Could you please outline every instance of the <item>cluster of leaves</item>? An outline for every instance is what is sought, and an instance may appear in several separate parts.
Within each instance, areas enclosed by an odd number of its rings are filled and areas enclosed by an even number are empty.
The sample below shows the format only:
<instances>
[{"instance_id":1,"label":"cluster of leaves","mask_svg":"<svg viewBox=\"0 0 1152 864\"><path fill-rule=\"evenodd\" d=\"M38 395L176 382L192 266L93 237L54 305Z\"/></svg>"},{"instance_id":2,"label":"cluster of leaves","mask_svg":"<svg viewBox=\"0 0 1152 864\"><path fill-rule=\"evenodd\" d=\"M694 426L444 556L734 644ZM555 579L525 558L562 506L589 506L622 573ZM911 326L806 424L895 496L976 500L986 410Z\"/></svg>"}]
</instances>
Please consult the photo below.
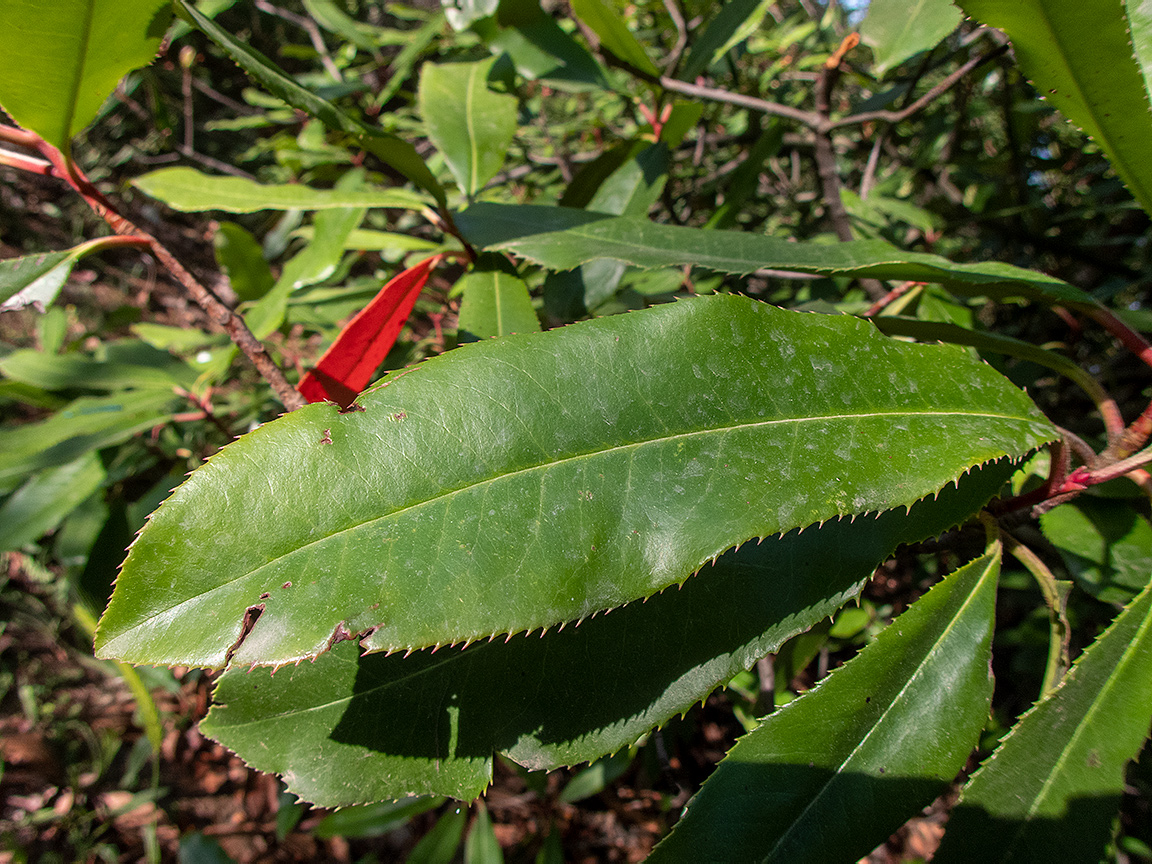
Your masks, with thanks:
<instances>
[{"instance_id":1,"label":"cluster of leaves","mask_svg":"<svg viewBox=\"0 0 1152 864\"><path fill-rule=\"evenodd\" d=\"M533 0L466 0L438 10L305 0L302 7L136 0L111 12L88 0L61 12L17 3L0 17L0 102L17 126L0 126L4 165L67 182L115 232L69 250L0 261L0 302L51 306L80 258L118 246L146 247L230 336L144 322L86 352L59 303L38 319L38 347L5 350L0 396L27 414L0 429L0 538L5 549L80 550L79 585L92 611L103 608L117 551L142 523L95 636L97 654L127 662L224 668L203 730L306 800L331 807L418 795L411 812L483 793L498 753L533 771L610 759L771 654L801 669L830 635L826 624L898 548L948 534L954 550L972 549L963 524L983 525L984 548L882 628L867 609L843 609L835 637L876 637L817 688L756 722L696 797L654 860L857 860L950 786L976 746L1002 742L961 790L940 856L1097 860L1110 840L1128 762L1140 751L1152 721L1152 601L1142 372L1103 341L1054 351L1043 315L1095 321L1146 361L1140 298L1152 144L1145 77L1152 27L1139 13L1069 2L960 3L988 31L945 2L871 2L858 49L835 5L638 3L572 0L570 14L554 15ZM215 226L215 260L227 282L210 292L168 250L163 222L142 231L95 182L111 160L97 130L73 148L111 90L135 105L178 89L184 122L132 148L149 159L170 148L192 164L135 175L133 189L178 211L236 214ZM1013 725L1016 693L995 694L989 667L1026 628L996 630L996 606L1022 586L999 573L1005 548L1036 578L1022 605L1043 623L1034 707ZM268 389L233 368L243 350L289 412L224 447L156 508L196 457L274 413ZM307 333L328 349L307 375L283 374ZM452 854L466 818L453 809L434 835ZM1093 139L1090 144L1030 93L1023 74ZM175 62L140 70L169 33ZM248 76L212 75L226 59ZM1017 517L1035 505L1041 533ZM1084 391L1069 398L1056 374Z\"/></svg>"}]
</instances>

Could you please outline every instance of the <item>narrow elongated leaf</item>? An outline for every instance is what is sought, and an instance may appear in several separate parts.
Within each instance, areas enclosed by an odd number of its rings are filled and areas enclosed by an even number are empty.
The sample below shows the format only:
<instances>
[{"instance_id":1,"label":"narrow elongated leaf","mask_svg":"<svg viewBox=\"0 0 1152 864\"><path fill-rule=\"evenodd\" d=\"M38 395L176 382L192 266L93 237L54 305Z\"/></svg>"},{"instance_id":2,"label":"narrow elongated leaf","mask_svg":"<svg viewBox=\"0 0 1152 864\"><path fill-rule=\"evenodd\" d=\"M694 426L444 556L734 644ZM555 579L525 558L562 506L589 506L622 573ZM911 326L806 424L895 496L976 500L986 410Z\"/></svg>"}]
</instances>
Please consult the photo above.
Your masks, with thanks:
<instances>
[{"instance_id":1,"label":"narrow elongated leaf","mask_svg":"<svg viewBox=\"0 0 1152 864\"><path fill-rule=\"evenodd\" d=\"M34 304L44 308L50 305L70 274L74 265L80 258L112 246L123 245L124 237L101 237L86 242L64 251L0 260L0 309L19 308Z\"/></svg>"},{"instance_id":2,"label":"narrow elongated leaf","mask_svg":"<svg viewBox=\"0 0 1152 864\"><path fill-rule=\"evenodd\" d=\"M39 470L72 462L87 452L122 442L138 432L166 421L173 396L162 390L136 390L105 397L84 397L73 401L42 422L21 424L0 429L0 450L5 456L0 462L0 491L9 491L25 476Z\"/></svg>"},{"instance_id":3,"label":"narrow elongated leaf","mask_svg":"<svg viewBox=\"0 0 1152 864\"><path fill-rule=\"evenodd\" d=\"M249 213L264 210L315 210L352 207L418 209L429 204L423 196L405 189L377 188L361 185L345 189L318 189L299 184L261 184L241 177L208 175L188 167L170 167L151 172L135 179L132 185L176 210L187 212L214 210L237 213Z\"/></svg>"},{"instance_id":4,"label":"narrow elongated leaf","mask_svg":"<svg viewBox=\"0 0 1152 864\"><path fill-rule=\"evenodd\" d=\"M422 68L418 94L419 107L430 139L443 155L461 191L471 198L501 169L518 126L517 99L513 95L496 92L489 87L488 79L497 58L471 63L427 64Z\"/></svg>"},{"instance_id":5,"label":"narrow elongated leaf","mask_svg":"<svg viewBox=\"0 0 1152 864\"><path fill-rule=\"evenodd\" d=\"M456 806L447 810L439 819L434 827L425 834L413 849L406 860L405 864L452 864L466 825L467 817L465 808Z\"/></svg>"},{"instance_id":6,"label":"narrow elongated leaf","mask_svg":"<svg viewBox=\"0 0 1152 864\"><path fill-rule=\"evenodd\" d=\"M432 257L400 273L386 284L372 301L348 323L314 368L300 382L298 389L310 402L329 400L347 408L369 381L388 353L407 320L431 269L440 259Z\"/></svg>"},{"instance_id":7,"label":"narrow elongated leaf","mask_svg":"<svg viewBox=\"0 0 1152 864\"><path fill-rule=\"evenodd\" d=\"M153 60L172 14L165 0L55 0L51 4L30 0L6 0L0 7L0 104L15 121L66 153L71 139L93 121L103 103L126 73Z\"/></svg>"},{"instance_id":8,"label":"narrow elongated leaf","mask_svg":"<svg viewBox=\"0 0 1152 864\"><path fill-rule=\"evenodd\" d=\"M445 193L411 143L372 128L349 116L334 105L297 83L267 58L204 15L186 0L174 0L180 13L217 44L254 80L278 98L318 119L331 129L341 131L353 137L358 144L401 173L418 186L431 194L441 206L446 206Z\"/></svg>"},{"instance_id":9,"label":"narrow elongated leaf","mask_svg":"<svg viewBox=\"0 0 1152 864\"><path fill-rule=\"evenodd\" d=\"M1079 658L1061 686L1024 716L962 791L961 801L952 812L943 844L935 860L940 862L1095 861L1101 860L1124 787L1124 765L1135 756L1147 738L1152 717L1152 583L1136 597L1098 640Z\"/></svg>"},{"instance_id":10,"label":"narrow elongated leaf","mask_svg":"<svg viewBox=\"0 0 1152 864\"><path fill-rule=\"evenodd\" d=\"M48 275L54 270L67 262L74 260L69 252L63 251L0 260L0 303L4 303L14 296Z\"/></svg>"},{"instance_id":11,"label":"narrow elongated leaf","mask_svg":"<svg viewBox=\"0 0 1152 864\"><path fill-rule=\"evenodd\" d=\"M713 689L796 635L826 618L858 592L878 564L900 545L934 536L974 513L1000 486L1013 469L1006 460L973 472L938 496L878 517L836 521L730 551L678 589L556 632L408 656L375 654L358 657L355 645L341 644L312 662L270 674L268 670L231 670L220 678L215 704L200 730L236 751L254 767L283 774L293 791L314 802L332 806L419 793L444 794L470 801L490 783L492 751L502 752L531 769L550 769L592 760L630 745L646 732L703 699Z\"/></svg>"},{"instance_id":12,"label":"narrow elongated leaf","mask_svg":"<svg viewBox=\"0 0 1152 864\"><path fill-rule=\"evenodd\" d=\"M471 341L520 333L538 332L540 328L527 286L506 263L502 256L484 256L473 271L462 278L457 285L463 290L458 325L462 341Z\"/></svg>"},{"instance_id":13,"label":"narrow elongated leaf","mask_svg":"<svg viewBox=\"0 0 1152 864\"><path fill-rule=\"evenodd\" d=\"M90 390L107 390L154 388L170 391L175 387L192 388L197 377L196 372L186 364L174 358L162 365L140 365L128 363L103 362L77 354L54 355L31 349L19 349L0 360L0 371L5 377L49 390L60 390L72 388Z\"/></svg>"},{"instance_id":14,"label":"narrow elongated leaf","mask_svg":"<svg viewBox=\"0 0 1152 864\"><path fill-rule=\"evenodd\" d=\"M314 404L267 424L219 453L158 510L132 549L97 637L100 654L138 661L196 665L281 664L313 656L358 633L369 651L461 642L578 619L683 582L695 569L738 542L845 515L898 507L933 493L975 464L1035 448L1053 432L1024 394L955 348L897 344L857 319L790 312L735 296L721 295L508 339L475 343L391 376L359 398L355 412Z\"/></svg>"},{"instance_id":15,"label":"narrow elongated leaf","mask_svg":"<svg viewBox=\"0 0 1152 864\"><path fill-rule=\"evenodd\" d=\"M551 269L567 270L597 258L610 258L647 268L689 264L722 272L744 274L766 266L826 276L835 275L944 283L953 290L1002 297L1018 296L1081 308L1094 308L1097 304L1089 295L1055 277L997 262L955 264L940 256L904 251L880 240L856 241L828 245L799 242L745 232L708 230L658 224L631 216L614 216L569 208L526 205L504 205L481 202L456 215L457 225L474 246L517 254Z\"/></svg>"},{"instance_id":16,"label":"narrow elongated leaf","mask_svg":"<svg viewBox=\"0 0 1152 864\"><path fill-rule=\"evenodd\" d=\"M1087 3L1076 0L1023 0L1007 3L991 0L957 0L957 5L979 22L1004 30L1011 40L1017 61L1040 94L1097 142L1144 211L1152 213L1152 118L1144 77L1134 55L1123 2Z\"/></svg>"},{"instance_id":17,"label":"narrow elongated leaf","mask_svg":"<svg viewBox=\"0 0 1152 864\"><path fill-rule=\"evenodd\" d=\"M735 44L748 36L748 31L755 28L766 13L770 4L760 0L728 0L700 36L692 40L691 49L677 77L687 81L693 81Z\"/></svg>"},{"instance_id":18,"label":"narrow elongated leaf","mask_svg":"<svg viewBox=\"0 0 1152 864\"><path fill-rule=\"evenodd\" d=\"M852 661L832 673L813 690L771 715L754 731L738 741L691 802L680 822L648 859L653 864L699 860L793 862L855 861L871 850L942 791L963 766L986 721L992 694L991 645L1000 554L999 547L947 577L898 618Z\"/></svg>"},{"instance_id":19,"label":"narrow elongated leaf","mask_svg":"<svg viewBox=\"0 0 1152 864\"><path fill-rule=\"evenodd\" d=\"M948 0L915 0L911 4L905 0L870 0L867 14L860 27L861 40L873 49L874 63L873 69L878 78L915 55L933 48L959 26L962 16L959 10Z\"/></svg>"},{"instance_id":20,"label":"narrow elongated leaf","mask_svg":"<svg viewBox=\"0 0 1152 864\"><path fill-rule=\"evenodd\" d=\"M0 510L0 550L13 550L34 541L48 531L53 529L81 503L100 487L106 476L98 456L89 453L74 462L44 471L31 479L6 500Z\"/></svg>"},{"instance_id":21,"label":"narrow elongated leaf","mask_svg":"<svg viewBox=\"0 0 1152 864\"><path fill-rule=\"evenodd\" d=\"M477 801L478 813L465 842L464 855L464 864L503 864L504 860L501 847L495 835L490 817L483 801Z\"/></svg>"},{"instance_id":22,"label":"narrow elongated leaf","mask_svg":"<svg viewBox=\"0 0 1152 864\"><path fill-rule=\"evenodd\" d=\"M573 13L598 36L602 48L639 70L653 76L659 76L659 71L640 44L614 9L610 8L601 0L572 0L571 4Z\"/></svg>"}]
</instances>

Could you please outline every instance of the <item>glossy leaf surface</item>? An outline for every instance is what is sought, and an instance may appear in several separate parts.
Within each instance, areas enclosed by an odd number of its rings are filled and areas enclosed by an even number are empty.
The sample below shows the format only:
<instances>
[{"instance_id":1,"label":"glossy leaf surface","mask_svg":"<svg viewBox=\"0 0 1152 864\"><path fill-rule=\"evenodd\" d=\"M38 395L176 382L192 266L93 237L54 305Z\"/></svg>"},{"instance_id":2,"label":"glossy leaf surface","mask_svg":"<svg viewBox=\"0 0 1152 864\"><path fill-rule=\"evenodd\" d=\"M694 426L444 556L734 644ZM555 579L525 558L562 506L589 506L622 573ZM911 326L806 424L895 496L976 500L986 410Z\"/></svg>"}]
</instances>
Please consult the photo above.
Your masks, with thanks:
<instances>
[{"instance_id":1,"label":"glossy leaf surface","mask_svg":"<svg viewBox=\"0 0 1152 864\"><path fill-rule=\"evenodd\" d=\"M14 296L33 285L39 280L45 278L57 268L73 259L68 251L11 258L0 260L0 303L4 303Z\"/></svg>"},{"instance_id":2,"label":"glossy leaf surface","mask_svg":"<svg viewBox=\"0 0 1152 864\"><path fill-rule=\"evenodd\" d=\"M791 862L855 861L866 854L944 790L964 764L987 719L992 693L990 659L1000 558L998 547L944 579L899 617L853 660L836 670L812 690L777 711L735 745L688 806L679 823L647 860L656 863L700 860Z\"/></svg>"},{"instance_id":3,"label":"glossy leaf surface","mask_svg":"<svg viewBox=\"0 0 1152 864\"><path fill-rule=\"evenodd\" d=\"M1125 784L1124 767L1147 739L1152 715L1152 588L1149 584L1079 659L1060 687L1021 718L1003 742L963 789L960 802L953 810L936 862L1101 861Z\"/></svg>"},{"instance_id":4,"label":"glossy leaf surface","mask_svg":"<svg viewBox=\"0 0 1152 864\"><path fill-rule=\"evenodd\" d=\"M765 266L826 276L837 275L945 283L957 290L1001 296L1019 296L1080 307L1095 307L1093 298L1059 279L999 262L956 264L936 255L903 251L880 240L847 242L830 245L800 242L736 231L716 231L657 224L634 216L613 216L569 208L526 205L511 206L484 202L472 206L456 216L457 224L470 242L479 247L520 255L551 269L568 270L597 258L610 258L647 268L690 264L723 272L748 273Z\"/></svg>"},{"instance_id":5,"label":"glossy leaf surface","mask_svg":"<svg viewBox=\"0 0 1152 864\"><path fill-rule=\"evenodd\" d=\"M1095 140L1145 211L1152 212L1152 120L1144 78L1136 61L1123 2L1087 3L1077 0L1022 0L1006 3L995 0L957 0L957 5L979 22L1004 30L1011 40L1018 64L1043 97Z\"/></svg>"},{"instance_id":6,"label":"glossy leaf surface","mask_svg":"<svg viewBox=\"0 0 1152 864\"><path fill-rule=\"evenodd\" d=\"M340 805L420 792L472 799L490 782L492 752L502 752L531 769L549 769L595 759L631 745L644 733L704 698L713 689L839 608L899 545L933 536L964 520L992 495L1012 470L1007 459L969 474L934 498L878 516L831 522L728 552L680 587L538 638L531 635L431 653L358 656L354 645L342 644L312 662L270 674L268 670L232 670L223 675L215 695L218 702L200 728L260 769L284 774L293 791L311 800Z\"/></svg>"},{"instance_id":7,"label":"glossy leaf surface","mask_svg":"<svg viewBox=\"0 0 1152 864\"><path fill-rule=\"evenodd\" d=\"M68 152L70 140L91 122L125 73L152 62L171 17L166 0L54 0L49 4L36 0L6 0L0 7L0 105L18 124L36 133L61 151Z\"/></svg>"},{"instance_id":8,"label":"glossy leaf surface","mask_svg":"<svg viewBox=\"0 0 1152 864\"><path fill-rule=\"evenodd\" d=\"M299 184L260 184L242 177L209 175L187 167L171 167L151 172L135 179L133 184L146 194L163 202L174 209L189 212L212 210L237 213L250 213L262 210L315 210L352 207L418 209L429 204L423 196L405 189L377 188L362 185L345 189L318 189Z\"/></svg>"},{"instance_id":9,"label":"glossy leaf surface","mask_svg":"<svg viewBox=\"0 0 1152 864\"><path fill-rule=\"evenodd\" d=\"M311 405L265 425L213 457L153 517L129 555L97 638L100 655L150 662L198 665L281 664L312 656L357 633L370 651L462 642L579 619L682 582L697 568L736 543L843 515L894 508L931 494L975 464L1035 448L1053 433L1025 395L956 349L897 344L855 318L789 312L736 296L719 295L534 334L470 345L388 377L343 414L330 405Z\"/></svg>"},{"instance_id":10,"label":"glossy leaf surface","mask_svg":"<svg viewBox=\"0 0 1152 864\"><path fill-rule=\"evenodd\" d=\"M85 499L99 488L105 478L105 470L95 453L88 453L74 462L44 471L30 479L0 506L0 550L16 550L54 528Z\"/></svg>"},{"instance_id":11,"label":"glossy leaf surface","mask_svg":"<svg viewBox=\"0 0 1152 864\"><path fill-rule=\"evenodd\" d=\"M1083 496L1074 501L1043 514L1040 520L1040 526L1045 536L1060 553L1070 574L1081 588L1105 602L1126 603L1148 583L1152 572L1152 528L1146 519L1124 501Z\"/></svg>"},{"instance_id":12,"label":"glossy leaf surface","mask_svg":"<svg viewBox=\"0 0 1152 864\"><path fill-rule=\"evenodd\" d=\"M419 105L430 139L443 155L461 191L471 198L501 169L518 126L517 100L515 96L493 90L489 84L489 77L497 58L471 63L427 64L422 68L418 96Z\"/></svg>"},{"instance_id":13,"label":"glossy leaf surface","mask_svg":"<svg viewBox=\"0 0 1152 864\"><path fill-rule=\"evenodd\" d=\"M874 73L880 78L887 71L919 53L932 49L959 25L962 15L949 0L914 0L910 3L905 0L870 0L866 17L860 27L861 40L873 49Z\"/></svg>"}]
</instances>

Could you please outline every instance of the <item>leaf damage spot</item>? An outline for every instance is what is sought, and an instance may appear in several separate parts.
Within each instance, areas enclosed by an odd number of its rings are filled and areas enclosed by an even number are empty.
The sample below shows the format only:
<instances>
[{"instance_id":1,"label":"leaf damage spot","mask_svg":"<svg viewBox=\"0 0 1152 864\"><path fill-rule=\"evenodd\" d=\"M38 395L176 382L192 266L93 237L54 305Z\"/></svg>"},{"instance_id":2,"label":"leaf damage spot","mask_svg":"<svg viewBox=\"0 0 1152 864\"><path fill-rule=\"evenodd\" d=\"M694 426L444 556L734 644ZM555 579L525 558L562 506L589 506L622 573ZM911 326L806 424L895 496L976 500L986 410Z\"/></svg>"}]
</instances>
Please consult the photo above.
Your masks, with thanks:
<instances>
[{"instance_id":1,"label":"leaf damage spot","mask_svg":"<svg viewBox=\"0 0 1152 864\"><path fill-rule=\"evenodd\" d=\"M291 581L287 581L281 585L281 589L287 589L292 587L292 583Z\"/></svg>"},{"instance_id":2,"label":"leaf damage spot","mask_svg":"<svg viewBox=\"0 0 1152 864\"><path fill-rule=\"evenodd\" d=\"M265 604L261 603L248 607L245 611L242 621L240 634L236 640L226 652L225 657L225 667L229 666L234 655L244 641L252 631L255 625L265 609Z\"/></svg>"},{"instance_id":3,"label":"leaf damage spot","mask_svg":"<svg viewBox=\"0 0 1152 864\"><path fill-rule=\"evenodd\" d=\"M330 429L325 429L319 443L322 444L332 444L331 431Z\"/></svg>"},{"instance_id":4,"label":"leaf damage spot","mask_svg":"<svg viewBox=\"0 0 1152 864\"><path fill-rule=\"evenodd\" d=\"M339 408L339 414L343 415L344 414L356 412L364 412L366 409L361 405L353 403L345 407Z\"/></svg>"}]
</instances>

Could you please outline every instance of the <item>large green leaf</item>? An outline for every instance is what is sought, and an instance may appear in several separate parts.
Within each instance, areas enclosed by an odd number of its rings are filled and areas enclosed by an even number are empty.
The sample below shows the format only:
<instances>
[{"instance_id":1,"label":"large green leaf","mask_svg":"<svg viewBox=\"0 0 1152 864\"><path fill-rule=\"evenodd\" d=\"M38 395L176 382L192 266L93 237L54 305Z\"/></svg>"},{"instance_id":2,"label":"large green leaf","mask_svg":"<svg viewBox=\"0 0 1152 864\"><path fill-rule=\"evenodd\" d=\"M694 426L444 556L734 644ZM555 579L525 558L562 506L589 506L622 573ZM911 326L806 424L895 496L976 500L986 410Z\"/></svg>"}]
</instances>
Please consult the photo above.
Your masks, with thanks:
<instances>
[{"instance_id":1,"label":"large green leaf","mask_svg":"<svg viewBox=\"0 0 1152 864\"><path fill-rule=\"evenodd\" d=\"M867 14L860 27L861 40L873 49L874 73L880 78L887 71L919 53L933 48L959 25L962 15L950 0L899 0L870 0Z\"/></svg>"},{"instance_id":2,"label":"large green leaf","mask_svg":"<svg viewBox=\"0 0 1152 864\"><path fill-rule=\"evenodd\" d=\"M1038 92L1097 142L1143 209L1152 214L1152 120L1144 77L1134 54L1122 0L1089 3L1082 0L957 0L957 5L980 22L1004 30L1011 40L1017 61ZM1145 60L1148 54L1143 18L1136 19L1142 24L1136 39Z\"/></svg>"},{"instance_id":3,"label":"large green leaf","mask_svg":"<svg viewBox=\"0 0 1152 864\"><path fill-rule=\"evenodd\" d=\"M493 18L474 26L494 54L507 53L518 72L528 80L541 80L551 86L570 91L581 91L591 89L607 89L608 85L604 71L586 48L560 27L554 18L535 4L524 4L533 7L520 16L509 26L500 27Z\"/></svg>"},{"instance_id":4,"label":"large green leaf","mask_svg":"<svg viewBox=\"0 0 1152 864\"><path fill-rule=\"evenodd\" d=\"M189 167L170 167L151 172L135 179L133 185L176 210L188 212L215 210L237 213L248 213L264 210L317 210L352 207L418 209L430 203L422 196L406 189L378 188L357 184L352 188L319 189L299 184L261 184L241 177L208 175Z\"/></svg>"},{"instance_id":5,"label":"large green leaf","mask_svg":"<svg viewBox=\"0 0 1152 864\"><path fill-rule=\"evenodd\" d=\"M214 456L159 509L132 548L97 636L98 653L143 662L197 665L282 664L318 654L357 633L368 650L392 650L468 641L576 620L682 582L695 570L736 543L845 515L894 508L931 494L975 464L1037 447L1054 433L1024 394L956 348L895 343L856 318L789 312L741 297L722 295L465 347L388 377L343 414L330 404L314 404L265 425Z\"/></svg>"},{"instance_id":6,"label":"large green leaf","mask_svg":"<svg viewBox=\"0 0 1152 864\"><path fill-rule=\"evenodd\" d=\"M204 15L186 0L175 0L178 11L218 45L254 80L278 98L318 119L331 129L347 133L363 148L400 172L418 186L428 192L443 206L445 202L445 193L413 146L406 141L368 126L343 112L332 103L302 86L286 74L267 58Z\"/></svg>"},{"instance_id":7,"label":"large green leaf","mask_svg":"<svg viewBox=\"0 0 1152 864\"><path fill-rule=\"evenodd\" d=\"M1081 308L1096 308L1092 297L1055 277L997 262L956 264L936 255L902 251L884 241L874 240L826 244L799 242L745 232L708 230L658 224L632 216L615 216L569 208L528 205L505 205L481 202L456 215L456 222L469 241L478 247L520 255L551 269L568 270L597 258L610 258L647 268L688 264L738 275L766 267L830 276L835 275L943 283L958 291L1004 296L1019 296Z\"/></svg>"},{"instance_id":8,"label":"large green leaf","mask_svg":"<svg viewBox=\"0 0 1152 864\"><path fill-rule=\"evenodd\" d=\"M717 861L807 862L855 861L866 854L943 791L963 766L988 717L992 693L991 646L1000 555L998 547L943 580L898 618L852 661L834 672L814 689L766 719L761 726L737 742L688 806L680 822L649 858L650 862Z\"/></svg>"},{"instance_id":9,"label":"large green leaf","mask_svg":"<svg viewBox=\"0 0 1152 864\"><path fill-rule=\"evenodd\" d=\"M1058 690L1029 710L962 791L961 800L953 810L936 862L1101 861L1125 784L1124 767L1147 739L1152 715L1152 583L1137 596L1111 626L1079 659Z\"/></svg>"},{"instance_id":10,"label":"large green leaf","mask_svg":"<svg viewBox=\"0 0 1152 864\"><path fill-rule=\"evenodd\" d=\"M419 108L430 139L443 155L461 191L469 197L474 196L501 169L518 126L518 105L516 96L495 91L489 85L489 77L498 58L469 63L425 64L421 71L418 95Z\"/></svg>"},{"instance_id":11,"label":"large green leaf","mask_svg":"<svg viewBox=\"0 0 1152 864\"><path fill-rule=\"evenodd\" d=\"M853 595L898 545L937 535L979 508L1012 471L1005 460L964 477L959 484L903 510L885 512L875 519L838 520L730 551L677 589L539 637L521 637L430 653L357 656L355 645L342 644L311 662L270 674L269 670L231 670L220 678L215 705L200 729L259 769L284 774L293 792L326 805L348 804L423 792L471 799L491 781L491 755L497 750L533 769L548 769L594 759L619 750L696 702L796 634L826 618Z\"/></svg>"},{"instance_id":12,"label":"large green leaf","mask_svg":"<svg viewBox=\"0 0 1152 864\"><path fill-rule=\"evenodd\" d=\"M96 116L102 104L126 73L153 60L172 14L166 0L54 0L49 4L38 0L6 0L0 7L0 104L17 123L34 132L59 149L67 153L71 138L85 128Z\"/></svg>"}]
</instances>

